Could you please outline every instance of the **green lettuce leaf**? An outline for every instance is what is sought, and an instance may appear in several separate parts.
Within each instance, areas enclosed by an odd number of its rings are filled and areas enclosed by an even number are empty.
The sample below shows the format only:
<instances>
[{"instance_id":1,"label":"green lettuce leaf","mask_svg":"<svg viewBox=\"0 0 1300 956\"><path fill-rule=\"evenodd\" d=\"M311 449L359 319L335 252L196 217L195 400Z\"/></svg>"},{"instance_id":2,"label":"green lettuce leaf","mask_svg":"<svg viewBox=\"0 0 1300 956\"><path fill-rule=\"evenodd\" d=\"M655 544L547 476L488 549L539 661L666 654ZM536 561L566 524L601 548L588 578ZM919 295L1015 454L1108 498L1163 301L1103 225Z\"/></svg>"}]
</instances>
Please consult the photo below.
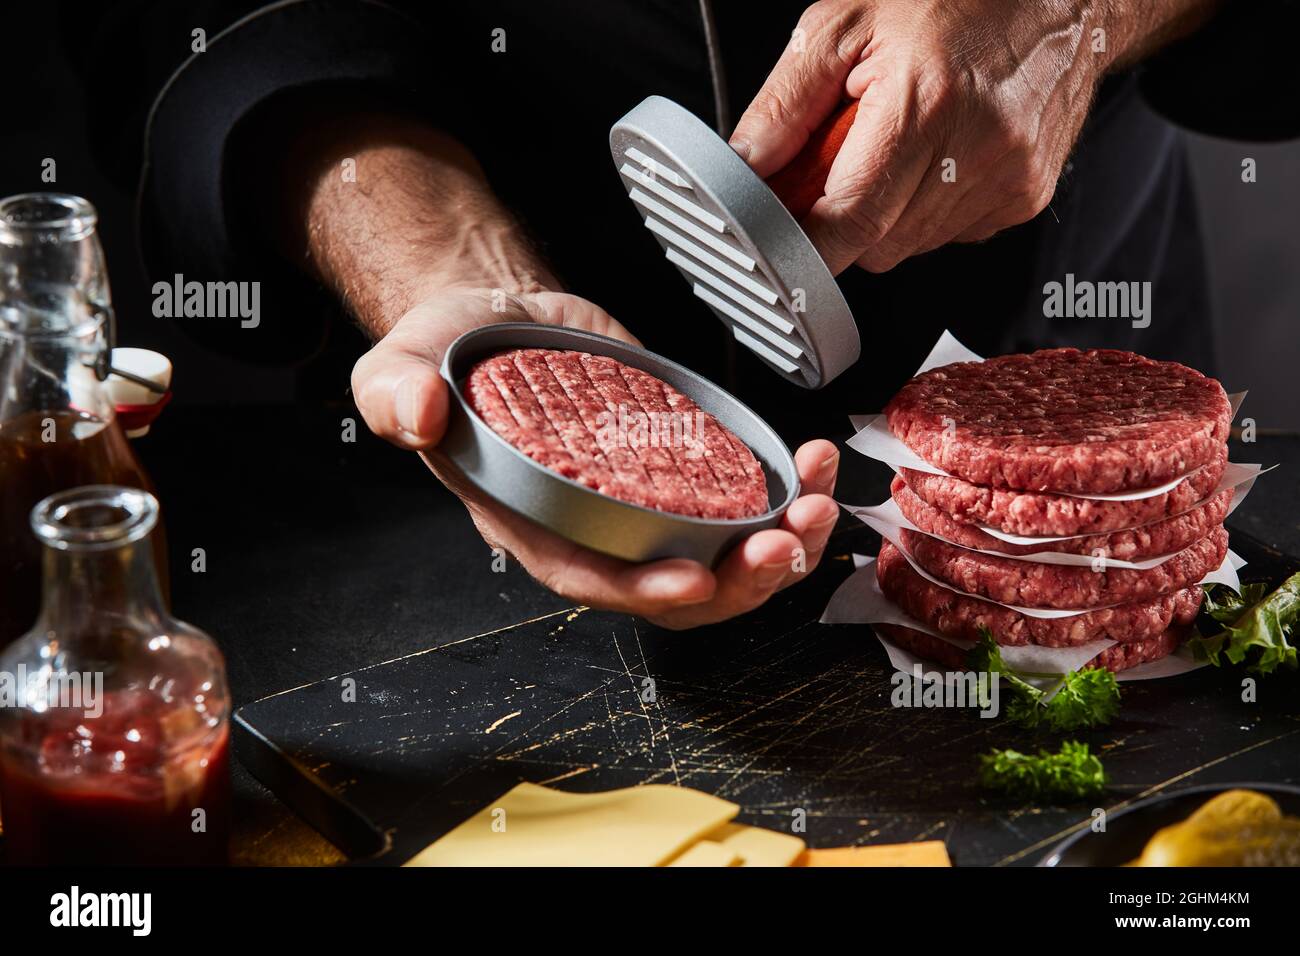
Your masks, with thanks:
<instances>
[{"instance_id":1,"label":"green lettuce leaf","mask_svg":"<svg viewBox=\"0 0 1300 956\"><path fill-rule=\"evenodd\" d=\"M1217 583L1203 586L1206 593L1201 610L1213 621L1220 625L1233 624L1250 607L1262 600L1267 592L1267 585L1261 582L1244 584L1240 595L1227 585Z\"/></svg>"},{"instance_id":2,"label":"green lettuce leaf","mask_svg":"<svg viewBox=\"0 0 1300 956\"><path fill-rule=\"evenodd\" d=\"M1248 662L1248 670L1267 675L1282 666L1297 667L1297 649L1288 642L1288 636L1294 633L1300 614L1300 573L1296 573L1269 594L1265 584L1245 584L1240 595L1223 585L1208 586L1199 627L1202 633L1187 643L1196 657L1218 666Z\"/></svg>"}]
</instances>

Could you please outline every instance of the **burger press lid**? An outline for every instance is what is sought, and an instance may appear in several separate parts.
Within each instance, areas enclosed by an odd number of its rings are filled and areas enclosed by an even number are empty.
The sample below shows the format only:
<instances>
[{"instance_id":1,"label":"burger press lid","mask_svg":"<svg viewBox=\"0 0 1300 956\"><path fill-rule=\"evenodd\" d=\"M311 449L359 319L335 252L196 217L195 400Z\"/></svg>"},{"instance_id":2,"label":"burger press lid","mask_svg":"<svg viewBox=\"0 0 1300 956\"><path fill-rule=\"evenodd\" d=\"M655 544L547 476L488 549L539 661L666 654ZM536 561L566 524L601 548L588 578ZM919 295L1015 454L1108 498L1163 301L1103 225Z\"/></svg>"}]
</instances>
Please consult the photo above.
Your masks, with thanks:
<instances>
[{"instance_id":1,"label":"burger press lid","mask_svg":"<svg viewBox=\"0 0 1300 956\"><path fill-rule=\"evenodd\" d=\"M859 332L847 302L821 256L783 203L721 137L687 109L663 97L652 95L620 119L609 132L612 156L631 199L668 258L692 286L694 292L732 332L735 338L779 374L805 388L822 388L860 357Z\"/></svg>"}]
</instances>

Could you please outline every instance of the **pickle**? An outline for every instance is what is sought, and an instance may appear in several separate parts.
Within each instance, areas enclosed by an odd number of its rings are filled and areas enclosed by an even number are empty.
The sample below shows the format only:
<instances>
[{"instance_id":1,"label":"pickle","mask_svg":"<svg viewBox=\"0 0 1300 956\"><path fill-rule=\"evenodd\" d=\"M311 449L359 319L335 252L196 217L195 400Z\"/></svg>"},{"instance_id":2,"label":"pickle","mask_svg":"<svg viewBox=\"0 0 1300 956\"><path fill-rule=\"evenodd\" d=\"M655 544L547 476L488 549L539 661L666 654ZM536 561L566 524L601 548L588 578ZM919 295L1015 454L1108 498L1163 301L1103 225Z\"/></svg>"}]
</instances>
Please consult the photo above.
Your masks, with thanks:
<instances>
[{"instance_id":1,"label":"pickle","mask_svg":"<svg viewBox=\"0 0 1300 956\"><path fill-rule=\"evenodd\" d=\"M1140 857L1128 865L1145 867L1168 866L1187 867L1206 866L1300 866L1300 818L1284 816L1275 800L1258 792L1238 789L1221 793L1205 803L1184 821L1161 829L1149 840Z\"/></svg>"}]
</instances>

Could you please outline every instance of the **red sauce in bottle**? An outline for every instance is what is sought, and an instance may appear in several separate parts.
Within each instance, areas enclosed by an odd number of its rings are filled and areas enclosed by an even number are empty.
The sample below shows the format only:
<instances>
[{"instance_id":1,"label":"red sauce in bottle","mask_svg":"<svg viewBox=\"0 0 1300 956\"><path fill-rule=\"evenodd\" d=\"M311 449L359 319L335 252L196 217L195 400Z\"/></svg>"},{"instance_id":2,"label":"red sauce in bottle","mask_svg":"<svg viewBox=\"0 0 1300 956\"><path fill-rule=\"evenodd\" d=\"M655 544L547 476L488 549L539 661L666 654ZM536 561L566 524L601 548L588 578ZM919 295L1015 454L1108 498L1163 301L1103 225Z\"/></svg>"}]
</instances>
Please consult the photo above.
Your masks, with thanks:
<instances>
[{"instance_id":1,"label":"red sauce in bottle","mask_svg":"<svg viewBox=\"0 0 1300 956\"><path fill-rule=\"evenodd\" d=\"M220 865L228 862L229 818L228 727L224 724L208 733L193 708L172 706L149 691L124 690L105 693L102 713L93 717L71 707L39 715L22 715L23 726L0 756L0 804L5 830L4 855L8 864Z\"/></svg>"}]
</instances>

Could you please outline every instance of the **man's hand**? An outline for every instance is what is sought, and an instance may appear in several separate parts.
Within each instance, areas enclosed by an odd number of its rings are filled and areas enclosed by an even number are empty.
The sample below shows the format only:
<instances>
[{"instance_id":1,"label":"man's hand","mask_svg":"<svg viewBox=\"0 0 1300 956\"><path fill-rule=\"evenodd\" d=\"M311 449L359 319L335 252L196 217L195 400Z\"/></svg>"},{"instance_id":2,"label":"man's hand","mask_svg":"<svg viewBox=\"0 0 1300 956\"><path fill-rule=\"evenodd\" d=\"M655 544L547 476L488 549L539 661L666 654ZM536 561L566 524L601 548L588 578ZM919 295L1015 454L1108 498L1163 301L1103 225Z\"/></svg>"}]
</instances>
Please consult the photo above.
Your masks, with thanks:
<instances>
[{"instance_id":1,"label":"man's hand","mask_svg":"<svg viewBox=\"0 0 1300 956\"><path fill-rule=\"evenodd\" d=\"M860 101L856 118L830 171L825 190L803 225L835 274L855 263L872 272L885 272L906 258L955 241L980 241L1037 215L1048 203L1104 73L1118 63L1128 63L1199 24L1214 4L1211 0L822 0L806 10L787 48L732 135L732 145L764 179L788 163L846 96Z\"/></svg>"},{"instance_id":2,"label":"man's hand","mask_svg":"<svg viewBox=\"0 0 1300 956\"><path fill-rule=\"evenodd\" d=\"M777 591L802 579L818 565L839 513L831 494L840 457L832 443L820 439L803 445L795 455L801 483L801 495L788 509L779 527L759 532L737 544L714 571L688 559L667 559L638 565L587 550L526 520L456 480L439 466L436 454L425 457L439 477L463 500L486 543L510 552L541 584L577 603L640 615L665 628L685 629L731 618L760 606Z\"/></svg>"},{"instance_id":3,"label":"man's hand","mask_svg":"<svg viewBox=\"0 0 1300 956\"><path fill-rule=\"evenodd\" d=\"M446 426L449 395L438 370L445 348L468 329L499 322L530 321L592 331L635 343L635 339L604 310L576 296L552 292L508 294L502 290L452 288L434 294L412 307L355 367L351 381L356 402L371 430L401 447L421 451L428 466L462 500L487 544L510 552L540 583L576 602L643 615L666 627L683 628L724 619L759 606L776 590L794 582L817 565L839 511L831 497L839 457L833 445L824 441L808 443L796 454L803 494L789 509L780 527L755 534L736 547L715 572L687 559L634 564L586 550L517 515L468 484L435 450Z\"/></svg>"}]
</instances>

